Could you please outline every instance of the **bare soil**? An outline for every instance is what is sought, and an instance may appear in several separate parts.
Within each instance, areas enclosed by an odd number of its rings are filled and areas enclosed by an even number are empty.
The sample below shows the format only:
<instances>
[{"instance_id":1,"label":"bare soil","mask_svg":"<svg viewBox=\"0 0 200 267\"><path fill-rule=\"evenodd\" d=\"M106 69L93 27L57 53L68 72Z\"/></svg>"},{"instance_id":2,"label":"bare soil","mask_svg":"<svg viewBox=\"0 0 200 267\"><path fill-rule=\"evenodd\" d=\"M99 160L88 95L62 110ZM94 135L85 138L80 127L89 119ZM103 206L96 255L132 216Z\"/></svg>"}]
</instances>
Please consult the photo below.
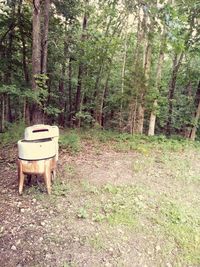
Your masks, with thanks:
<instances>
[{"instance_id":1,"label":"bare soil","mask_svg":"<svg viewBox=\"0 0 200 267\"><path fill-rule=\"evenodd\" d=\"M150 152L146 155L134 152L117 152L104 145L99 145L98 149L89 143L84 143L81 152L76 155L71 155L63 150L60 154L57 178L59 182L54 184L52 196L47 196L41 181L39 186L34 178L30 187L26 185L22 196L18 196L18 188L16 162L17 151L15 147L2 148L0 156L0 171L1 175L0 184L0 267L45 266L59 267L74 266L157 266L200 266L196 264L188 263L180 258L181 250L180 246L174 241L172 236L168 235L158 227L154 221L147 219L148 206L143 207L138 221L134 227L130 227L121 223L112 224L104 220L93 220L94 209L93 204L97 201L106 204L105 195L100 189L110 184L112 188L131 186L137 188L139 204L144 205L154 205L156 210L160 198L171 198L175 201L180 202L190 209L200 205L200 181L199 176L200 156L196 151L169 152L165 154L160 151Z\"/></svg>"}]
</instances>

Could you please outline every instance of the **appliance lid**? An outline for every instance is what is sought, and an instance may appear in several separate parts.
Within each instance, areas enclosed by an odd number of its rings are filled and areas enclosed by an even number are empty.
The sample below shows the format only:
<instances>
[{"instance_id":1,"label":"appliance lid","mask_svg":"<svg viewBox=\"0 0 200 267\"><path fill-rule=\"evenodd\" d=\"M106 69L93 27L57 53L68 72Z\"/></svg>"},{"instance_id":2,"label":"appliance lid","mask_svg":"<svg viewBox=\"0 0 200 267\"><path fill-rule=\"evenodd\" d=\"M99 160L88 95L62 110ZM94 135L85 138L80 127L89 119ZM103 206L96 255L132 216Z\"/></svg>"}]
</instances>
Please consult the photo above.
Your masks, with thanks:
<instances>
[{"instance_id":1,"label":"appliance lid","mask_svg":"<svg viewBox=\"0 0 200 267\"><path fill-rule=\"evenodd\" d=\"M59 130L57 126L53 126L42 124L38 124L26 128L25 130L24 137L25 140L30 140L28 141L35 140L39 140L49 138L59 137Z\"/></svg>"}]
</instances>

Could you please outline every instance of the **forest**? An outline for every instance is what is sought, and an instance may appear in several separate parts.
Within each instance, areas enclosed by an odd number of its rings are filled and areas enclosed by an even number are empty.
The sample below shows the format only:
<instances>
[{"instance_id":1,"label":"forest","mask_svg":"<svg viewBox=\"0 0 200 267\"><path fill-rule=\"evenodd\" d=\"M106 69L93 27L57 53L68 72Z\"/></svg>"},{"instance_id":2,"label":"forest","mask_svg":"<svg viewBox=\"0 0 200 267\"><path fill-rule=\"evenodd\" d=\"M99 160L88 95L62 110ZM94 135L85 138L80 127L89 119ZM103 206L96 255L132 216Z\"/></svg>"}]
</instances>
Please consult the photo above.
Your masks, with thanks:
<instances>
[{"instance_id":1,"label":"forest","mask_svg":"<svg viewBox=\"0 0 200 267\"><path fill-rule=\"evenodd\" d=\"M57 0L33 0L0 0L0 92L1 124L0 131L5 132L13 122L24 121L27 125L37 123L54 123L64 127L76 127L112 129L133 134L146 134L151 136L155 134L178 135L194 140L198 134L198 130L200 111L200 55L199 51L200 11L200 2L196 0L98 0Z\"/></svg>"},{"instance_id":2,"label":"forest","mask_svg":"<svg viewBox=\"0 0 200 267\"><path fill-rule=\"evenodd\" d=\"M0 0L0 267L188 267L200 266L200 54L200 0Z\"/></svg>"}]
</instances>

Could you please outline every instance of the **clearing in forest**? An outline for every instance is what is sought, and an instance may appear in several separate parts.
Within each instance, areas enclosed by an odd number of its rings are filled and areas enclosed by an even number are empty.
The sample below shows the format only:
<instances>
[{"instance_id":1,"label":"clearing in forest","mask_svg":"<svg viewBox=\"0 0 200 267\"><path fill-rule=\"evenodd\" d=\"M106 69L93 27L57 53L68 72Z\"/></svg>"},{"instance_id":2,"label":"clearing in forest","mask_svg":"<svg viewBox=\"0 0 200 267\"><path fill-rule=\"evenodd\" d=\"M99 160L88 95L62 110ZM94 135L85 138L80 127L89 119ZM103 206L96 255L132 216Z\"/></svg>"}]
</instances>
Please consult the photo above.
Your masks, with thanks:
<instances>
[{"instance_id":1,"label":"clearing in forest","mask_svg":"<svg viewBox=\"0 0 200 267\"><path fill-rule=\"evenodd\" d=\"M53 186L53 192L51 196L45 194L42 182L38 183L33 179L31 186L25 186L24 194L20 197L17 192L17 175L15 162L17 153L16 146L2 147L0 158L0 193L0 266L12 267L17 266L50 266L54 267L81 266L143 266L200 266L200 152L196 144L181 140L168 140L163 137L150 138L92 131L85 133L68 132L61 135L61 145L57 179Z\"/></svg>"}]
</instances>

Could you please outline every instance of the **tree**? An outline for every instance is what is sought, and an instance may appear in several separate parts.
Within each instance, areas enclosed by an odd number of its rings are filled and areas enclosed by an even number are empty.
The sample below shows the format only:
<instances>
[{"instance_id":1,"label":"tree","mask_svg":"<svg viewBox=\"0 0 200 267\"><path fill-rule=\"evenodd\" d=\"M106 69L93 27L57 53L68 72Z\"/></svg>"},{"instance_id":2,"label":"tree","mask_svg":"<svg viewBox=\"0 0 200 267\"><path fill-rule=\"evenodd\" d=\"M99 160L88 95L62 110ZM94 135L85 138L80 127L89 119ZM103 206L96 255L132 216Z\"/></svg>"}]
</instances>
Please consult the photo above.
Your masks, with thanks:
<instances>
[{"instance_id":1,"label":"tree","mask_svg":"<svg viewBox=\"0 0 200 267\"><path fill-rule=\"evenodd\" d=\"M46 78L45 75L47 75L47 55L48 39L49 17L50 4L50 0L45 0L43 8L42 10L42 4L41 0L33 0L33 22L32 24L33 28L32 35L33 39L32 48L32 90L36 92L39 91L39 88L45 87ZM39 98L39 102L33 104L32 109L32 123L38 123L44 120L43 116L43 112L40 99ZM44 22L41 24L42 17ZM40 76L41 73L44 76ZM39 79L42 77L44 79ZM42 15L43 12L43 17ZM39 85L40 82L40 87Z\"/></svg>"}]
</instances>

